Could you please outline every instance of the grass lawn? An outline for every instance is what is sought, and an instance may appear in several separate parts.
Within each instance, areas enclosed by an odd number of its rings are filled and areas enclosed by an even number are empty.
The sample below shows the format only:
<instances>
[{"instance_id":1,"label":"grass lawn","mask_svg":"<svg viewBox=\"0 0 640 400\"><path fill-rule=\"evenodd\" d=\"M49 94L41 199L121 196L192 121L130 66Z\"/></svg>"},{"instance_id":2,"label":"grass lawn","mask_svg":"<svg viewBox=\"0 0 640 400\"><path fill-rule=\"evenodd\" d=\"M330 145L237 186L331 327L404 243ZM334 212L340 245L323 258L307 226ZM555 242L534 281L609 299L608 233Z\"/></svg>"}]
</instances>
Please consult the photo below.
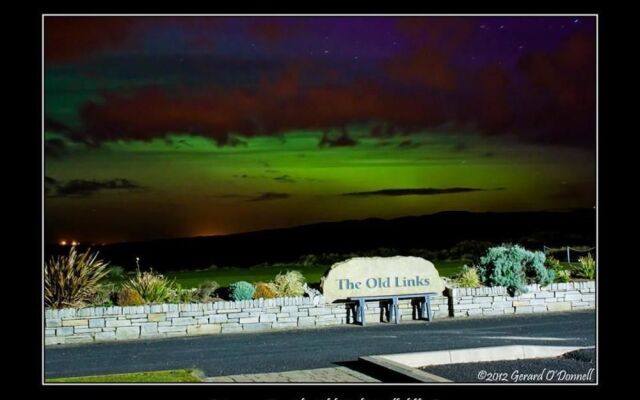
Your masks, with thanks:
<instances>
[{"instance_id":1,"label":"grass lawn","mask_svg":"<svg viewBox=\"0 0 640 400\"><path fill-rule=\"evenodd\" d=\"M196 287L203 281L212 280L216 281L222 286L227 286L232 283L243 280L248 282L269 281L273 279L279 272L284 272L287 270L296 270L301 272L309 284L319 283L321 277L329 267L320 265L314 266L306 266L291 264L292 265L258 266L248 268L228 267L221 267L216 269L212 269L195 271L180 271L168 272L163 275L173 278L185 288ZM459 272L460 268L464 265L465 260L447 261L435 261L434 264L439 272L440 276L449 277Z\"/></svg>"},{"instance_id":2,"label":"grass lawn","mask_svg":"<svg viewBox=\"0 0 640 400\"><path fill-rule=\"evenodd\" d=\"M180 370L172 370L134 373L105 375L86 376L80 377L56 378L46 380L47 383L129 383L151 383L202 382L195 374L193 370L182 369Z\"/></svg>"}]
</instances>

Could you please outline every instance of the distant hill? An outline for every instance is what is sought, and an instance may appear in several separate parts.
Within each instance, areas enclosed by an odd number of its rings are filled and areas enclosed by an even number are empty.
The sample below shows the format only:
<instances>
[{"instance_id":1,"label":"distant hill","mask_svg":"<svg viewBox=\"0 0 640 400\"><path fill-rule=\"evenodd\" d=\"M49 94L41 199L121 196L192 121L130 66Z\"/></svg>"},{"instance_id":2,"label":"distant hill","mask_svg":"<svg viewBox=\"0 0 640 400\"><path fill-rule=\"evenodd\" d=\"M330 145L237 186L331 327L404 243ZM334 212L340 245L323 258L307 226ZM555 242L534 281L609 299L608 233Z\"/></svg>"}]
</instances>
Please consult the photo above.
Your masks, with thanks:
<instances>
[{"instance_id":1,"label":"distant hill","mask_svg":"<svg viewBox=\"0 0 640 400\"><path fill-rule=\"evenodd\" d=\"M298 260L300 256L308 254L358 252L384 247L397 249L402 252L417 248L433 250L444 249L466 240L486 241L498 243L506 241L525 244L528 248L541 249L543 245L551 246L595 244L596 210L589 209L565 212L531 212L497 213L445 212L430 215L405 217L387 220L373 218L369 219L321 223L281 229L266 230L222 236L197 237L114 244L96 247L104 258L113 264L131 268L135 267L135 257L140 257L145 265L161 271L166 270L206 268L212 265L225 266L249 266L266 262L288 262ZM67 252L65 248L51 244L46 250L48 254Z\"/></svg>"}]
</instances>

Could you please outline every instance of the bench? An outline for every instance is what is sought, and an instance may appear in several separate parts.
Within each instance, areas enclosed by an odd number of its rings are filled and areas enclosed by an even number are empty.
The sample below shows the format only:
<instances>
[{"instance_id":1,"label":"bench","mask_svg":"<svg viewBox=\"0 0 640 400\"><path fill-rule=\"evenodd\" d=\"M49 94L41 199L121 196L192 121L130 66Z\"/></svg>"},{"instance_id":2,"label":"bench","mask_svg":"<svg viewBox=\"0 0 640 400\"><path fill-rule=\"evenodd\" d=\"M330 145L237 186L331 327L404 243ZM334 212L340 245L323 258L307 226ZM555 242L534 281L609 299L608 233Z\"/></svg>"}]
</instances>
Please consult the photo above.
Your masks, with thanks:
<instances>
[{"instance_id":1,"label":"bench","mask_svg":"<svg viewBox=\"0 0 640 400\"><path fill-rule=\"evenodd\" d=\"M420 293L416 294L401 295L385 296L371 296L351 297L347 299L349 300L357 302L357 308L355 313L356 321L360 323L363 327L365 324L365 315L366 303L367 301L384 300L391 301L391 306L389 312L389 321L393 320L395 324L399 324L399 307L398 303L399 299L417 298L422 300L419 305L419 315L418 319L426 318L427 321L431 321L433 317L431 306L431 296L438 294L436 293Z\"/></svg>"}]
</instances>

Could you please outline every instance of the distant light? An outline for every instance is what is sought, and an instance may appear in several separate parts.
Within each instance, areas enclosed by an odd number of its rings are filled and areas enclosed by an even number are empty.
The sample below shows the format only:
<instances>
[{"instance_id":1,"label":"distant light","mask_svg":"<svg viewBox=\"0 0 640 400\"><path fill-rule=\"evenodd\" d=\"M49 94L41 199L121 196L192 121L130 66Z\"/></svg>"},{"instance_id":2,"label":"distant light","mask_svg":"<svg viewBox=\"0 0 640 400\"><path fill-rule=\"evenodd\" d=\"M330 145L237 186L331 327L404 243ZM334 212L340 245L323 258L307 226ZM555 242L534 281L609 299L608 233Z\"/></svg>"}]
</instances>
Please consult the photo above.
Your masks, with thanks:
<instances>
[{"instance_id":1,"label":"distant light","mask_svg":"<svg viewBox=\"0 0 640 400\"><path fill-rule=\"evenodd\" d=\"M79 244L78 242L74 241L72 241L71 244L73 246L75 246Z\"/></svg>"},{"instance_id":2,"label":"distant light","mask_svg":"<svg viewBox=\"0 0 640 400\"><path fill-rule=\"evenodd\" d=\"M58 243L62 246L66 246L67 244L68 243L64 240L63 240Z\"/></svg>"}]
</instances>

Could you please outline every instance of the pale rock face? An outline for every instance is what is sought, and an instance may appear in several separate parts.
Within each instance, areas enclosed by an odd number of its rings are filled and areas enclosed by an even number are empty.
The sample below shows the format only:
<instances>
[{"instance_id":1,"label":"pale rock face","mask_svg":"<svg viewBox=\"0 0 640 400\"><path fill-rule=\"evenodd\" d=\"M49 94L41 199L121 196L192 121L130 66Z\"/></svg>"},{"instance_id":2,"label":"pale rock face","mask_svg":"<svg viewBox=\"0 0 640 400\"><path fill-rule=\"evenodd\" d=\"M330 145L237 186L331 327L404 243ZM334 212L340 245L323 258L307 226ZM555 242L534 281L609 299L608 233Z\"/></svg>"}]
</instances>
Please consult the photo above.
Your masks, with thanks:
<instances>
[{"instance_id":1,"label":"pale rock face","mask_svg":"<svg viewBox=\"0 0 640 400\"><path fill-rule=\"evenodd\" d=\"M374 296L401 295L427 293L434 293L441 294L445 289L445 285L433 263L419 257L412 257L396 256L394 257L358 257L334 264L322 279L321 286L326 302L330 303L336 300L359 296Z\"/></svg>"}]
</instances>

